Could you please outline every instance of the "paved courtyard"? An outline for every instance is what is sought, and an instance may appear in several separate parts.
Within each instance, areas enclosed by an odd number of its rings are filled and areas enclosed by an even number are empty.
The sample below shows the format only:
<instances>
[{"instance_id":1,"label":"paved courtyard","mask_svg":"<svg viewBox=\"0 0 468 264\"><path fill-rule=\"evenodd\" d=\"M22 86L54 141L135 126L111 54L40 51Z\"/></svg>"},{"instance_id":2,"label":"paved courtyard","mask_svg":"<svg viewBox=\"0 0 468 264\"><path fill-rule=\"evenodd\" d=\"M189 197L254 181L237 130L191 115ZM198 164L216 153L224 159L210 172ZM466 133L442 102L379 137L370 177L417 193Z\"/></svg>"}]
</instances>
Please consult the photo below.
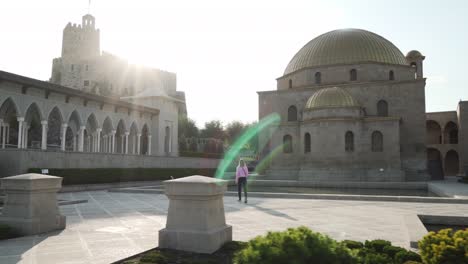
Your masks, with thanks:
<instances>
[{"instance_id":1,"label":"paved courtyard","mask_svg":"<svg viewBox=\"0 0 468 264\"><path fill-rule=\"evenodd\" d=\"M165 226L168 203L166 196L155 194L111 193L104 191L87 192L62 193L60 199L88 199L88 203L60 206L61 213L67 216L67 228L63 231L41 236L32 236L9 240L0 241L0 263L109 263L157 246L158 240L158 230ZM246 241L255 236L264 234L270 230L283 230L289 227L304 225L314 230L325 233L336 239L348 239L361 240L382 238L389 240L400 246L407 246L408 238L402 215L413 213L468 216L468 204L442 204L350 201L253 198L249 199L249 204L238 203L236 197L224 197L227 222L233 226L233 239Z\"/></svg>"}]
</instances>

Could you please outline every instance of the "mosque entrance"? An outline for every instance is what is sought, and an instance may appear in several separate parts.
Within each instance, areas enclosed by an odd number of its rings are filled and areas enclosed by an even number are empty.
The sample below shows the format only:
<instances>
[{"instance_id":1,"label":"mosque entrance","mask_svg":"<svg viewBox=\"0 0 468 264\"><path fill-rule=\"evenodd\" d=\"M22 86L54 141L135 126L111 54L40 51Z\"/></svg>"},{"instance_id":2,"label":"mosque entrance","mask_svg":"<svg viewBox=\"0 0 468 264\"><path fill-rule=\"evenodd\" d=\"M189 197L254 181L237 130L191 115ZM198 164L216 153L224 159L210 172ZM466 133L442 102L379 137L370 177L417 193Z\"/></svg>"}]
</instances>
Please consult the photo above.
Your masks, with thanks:
<instances>
[{"instance_id":1,"label":"mosque entrance","mask_svg":"<svg viewBox=\"0 0 468 264\"><path fill-rule=\"evenodd\" d=\"M427 159L428 161L427 166L428 172L431 176L431 180L443 180L444 178L444 174L442 164L441 154L440 154L439 150L432 148L428 148L427 151Z\"/></svg>"}]
</instances>

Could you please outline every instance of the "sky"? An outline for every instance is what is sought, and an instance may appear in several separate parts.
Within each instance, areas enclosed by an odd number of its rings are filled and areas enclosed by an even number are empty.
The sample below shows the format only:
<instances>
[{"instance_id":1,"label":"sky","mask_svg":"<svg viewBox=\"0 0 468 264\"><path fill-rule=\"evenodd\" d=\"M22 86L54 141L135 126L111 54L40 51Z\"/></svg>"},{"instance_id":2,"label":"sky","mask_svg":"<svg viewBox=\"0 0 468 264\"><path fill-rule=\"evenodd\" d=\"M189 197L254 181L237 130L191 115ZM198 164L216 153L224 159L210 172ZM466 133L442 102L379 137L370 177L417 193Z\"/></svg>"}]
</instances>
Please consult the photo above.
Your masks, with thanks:
<instances>
[{"instance_id":1,"label":"sky","mask_svg":"<svg viewBox=\"0 0 468 264\"><path fill-rule=\"evenodd\" d=\"M302 46L318 35L338 28L362 28L381 35L396 45L405 54L414 48L426 56L424 63L424 74L427 78L426 91L426 112L456 110L458 100L468 100L467 74L464 63L468 61L468 1L396 0L392 1L374 0L332 0L322 1L308 0L268 1L238 0L234 1L212 0L187 1L177 0L135 0L131 1L113 0L92 0L89 11L96 17L96 25L101 31L101 49L126 59L130 62L177 73L177 89L186 93L188 114L201 128L207 121L218 119L225 124L234 120L246 122L256 121L258 117L258 96L256 91L276 90L276 78L280 77L289 61ZM0 20L0 70L48 81L51 73L52 59L61 55L62 30L68 22L81 23L81 17L88 12L88 0L17 0L2 2Z\"/></svg>"}]
</instances>

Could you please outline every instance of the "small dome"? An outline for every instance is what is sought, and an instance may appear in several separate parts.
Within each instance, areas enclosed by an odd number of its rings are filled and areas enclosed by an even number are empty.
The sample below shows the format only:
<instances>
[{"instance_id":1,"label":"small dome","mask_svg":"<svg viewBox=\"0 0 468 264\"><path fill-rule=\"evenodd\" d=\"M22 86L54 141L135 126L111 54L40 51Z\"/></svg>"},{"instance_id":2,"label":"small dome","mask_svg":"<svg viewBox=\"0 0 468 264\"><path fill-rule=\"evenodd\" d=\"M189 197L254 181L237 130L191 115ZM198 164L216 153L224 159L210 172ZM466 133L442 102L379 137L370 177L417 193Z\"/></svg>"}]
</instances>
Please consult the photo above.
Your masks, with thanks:
<instances>
[{"instance_id":1,"label":"small dome","mask_svg":"<svg viewBox=\"0 0 468 264\"><path fill-rule=\"evenodd\" d=\"M389 64L403 65L407 65L406 59L401 51L392 43L386 39L374 33L360 29L341 29L325 33L313 39L300 49L291 60L284 71L284 75L306 68L320 66L343 64L354 64L368 62L373 62Z\"/></svg>"},{"instance_id":2,"label":"small dome","mask_svg":"<svg viewBox=\"0 0 468 264\"><path fill-rule=\"evenodd\" d=\"M419 51L415 50L412 50L408 52L406 56L408 58L410 58L423 57L423 56Z\"/></svg>"},{"instance_id":3,"label":"small dome","mask_svg":"<svg viewBox=\"0 0 468 264\"><path fill-rule=\"evenodd\" d=\"M348 92L341 88L335 87L331 87L329 88L324 88L317 91L309 98L306 105L306 109L323 108L352 107L356 107L360 105L356 101Z\"/></svg>"}]
</instances>

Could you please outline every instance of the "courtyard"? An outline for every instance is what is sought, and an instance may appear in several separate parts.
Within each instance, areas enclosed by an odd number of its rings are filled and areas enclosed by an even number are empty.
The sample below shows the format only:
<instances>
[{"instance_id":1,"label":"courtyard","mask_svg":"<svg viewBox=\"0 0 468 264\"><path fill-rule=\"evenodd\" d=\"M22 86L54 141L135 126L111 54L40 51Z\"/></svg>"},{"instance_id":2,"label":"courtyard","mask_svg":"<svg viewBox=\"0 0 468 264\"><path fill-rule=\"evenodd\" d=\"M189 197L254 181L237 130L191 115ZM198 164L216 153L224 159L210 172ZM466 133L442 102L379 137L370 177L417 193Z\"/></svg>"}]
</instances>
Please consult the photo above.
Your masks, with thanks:
<instances>
[{"instance_id":1,"label":"courtyard","mask_svg":"<svg viewBox=\"0 0 468 264\"><path fill-rule=\"evenodd\" d=\"M72 192L59 194L59 199L68 200L78 200L87 199L88 203L82 203L60 206L61 213L67 217L67 226L65 230L46 234L0 241L0 263L111 263L158 246L158 231L165 227L168 204L168 198L162 194L123 193L102 191ZM280 231L289 227L306 226L315 231L322 232L338 240L350 239L362 241L373 239L386 239L399 246L408 247L408 235L403 216L410 214L450 215L468 216L468 204L375 202L363 201L328 200L273 198L250 198L248 204L237 202L237 198L225 196L224 200L227 223L233 226L233 240L246 241L256 236L265 234L269 231Z\"/></svg>"}]
</instances>

